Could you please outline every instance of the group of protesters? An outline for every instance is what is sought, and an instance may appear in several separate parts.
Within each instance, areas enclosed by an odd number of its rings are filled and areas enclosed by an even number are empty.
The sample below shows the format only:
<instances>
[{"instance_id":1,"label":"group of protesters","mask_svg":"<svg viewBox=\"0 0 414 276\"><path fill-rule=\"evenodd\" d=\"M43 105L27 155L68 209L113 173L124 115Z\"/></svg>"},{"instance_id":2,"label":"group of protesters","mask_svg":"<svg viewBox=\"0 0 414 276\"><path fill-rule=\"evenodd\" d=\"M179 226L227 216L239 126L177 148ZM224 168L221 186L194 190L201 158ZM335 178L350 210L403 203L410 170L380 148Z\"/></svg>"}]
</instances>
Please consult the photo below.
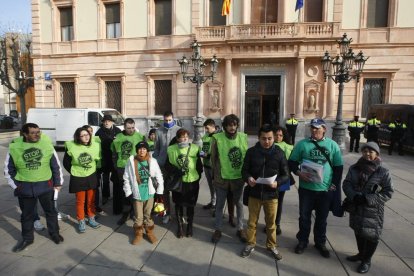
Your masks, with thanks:
<instances>
[{"instance_id":1,"label":"group of protesters","mask_svg":"<svg viewBox=\"0 0 414 276\"><path fill-rule=\"evenodd\" d=\"M133 220L134 245L140 243L144 236L152 243L158 242L154 232L155 223L152 217L155 205L162 206L163 223L170 223L173 208L177 227L176 238L192 237L194 216L200 188L200 180L204 171L210 193L210 201L202 207L211 211L214 218L214 227L211 239L213 243L220 242L223 230L223 215L226 202L229 208L229 221L236 229L235 235L245 244L240 257L249 257L255 249L258 219L262 206L265 216L266 248L275 260L281 260L282 256L277 247L276 237L282 234L281 220L284 195L295 182L293 174L298 176L299 212L299 230L296 235L298 243L294 250L296 254L303 254L309 243L312 211L316 211L313 231L315 247L323 257L330 258L330 253L326 246L327 217L330 211L336 216L343 216L344 209L341 203L341 186L353 208L350 212L350 227L354 230L359 254L347 257L348 261L360 261L357 271L363 273L369 272L372 256L376 249L383 225L384 203L392 197L393 189L389 172L381 163L379 146L374 142L368 142L361 147L362 157L350 168L342 184L343 160L338 144L326 136L327 125L323 119L315 118L310 121L310 136L293 145L285 127L264 124L257 132L258 142L249 148L247 134L239 131L240 119L234 114L227 115L223 118L220 132L214 120L208 118L204 124L206 133L202 138L202 145L191 144L188 130L177 125L172 112L164 112L162 127L151 129L147 136L137 132L133 118L125 119L122 131L114 125L114 120L108 114L103 117L101 127L94 136L92 128L88 126L79 127L75 132L72 140L65 143L63 166L70 174L69 192L76 195L76 206L77 232L84 233L88 227L95 229L101 227L96 216L104 213L101 207L108 202L110 195L110 182L113 181L113 215L121 215L118 224L122 225L129 219ZM63 183L63 175L59 159L49 137L41 133L38 124L28 123L21 128L22 136L13 140L10 144L5 163L5 175L18 200L21 211L22 240L13 248L13 252L21 252L34 242L34 229L38 229L40 223L36 207L38 201L43 208L50 237L57 245L65 240L59 233L58 216L55 202ZM247 230L245 229L243 204L248 206ZM234 220L234 205L236 210L236 223ZM102 184L102 197L98 196Z\"/></svg>"}]
</instances>

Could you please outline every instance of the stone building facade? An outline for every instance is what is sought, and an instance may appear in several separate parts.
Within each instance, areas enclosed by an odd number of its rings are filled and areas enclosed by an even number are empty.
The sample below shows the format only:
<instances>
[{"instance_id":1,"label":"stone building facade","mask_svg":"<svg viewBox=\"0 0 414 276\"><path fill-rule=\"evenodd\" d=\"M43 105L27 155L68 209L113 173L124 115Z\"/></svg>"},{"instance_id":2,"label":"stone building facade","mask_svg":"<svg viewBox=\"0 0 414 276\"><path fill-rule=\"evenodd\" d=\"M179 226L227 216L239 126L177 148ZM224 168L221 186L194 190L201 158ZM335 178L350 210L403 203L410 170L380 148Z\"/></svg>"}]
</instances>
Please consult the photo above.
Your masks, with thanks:
<instances>
[{"instance_id":1,"label":"stone building facade","mask_svg":"<svg viewBox=\"0 0 414 276\"><path fill-rule=\"evenodd\" d=\"M159 117L166 109L170 109L189 127L198 107L195 84L182 81L178 59L191 56L190 45L195 38L202 46L202 55L208 60L215 54L220 61L215 82L206 82L201 88L202 98L199 104L204 116L220 120L225 114L234 113L241 117L241 130L255 134L260 125L274 119L281 125L292 112L303 122L317 116L332 122L336 116L338 89L333 81L324 81L320 60L326 50L334 57L339 51L337 41L345 33L353 40L351 45L356 53L362 50L369 59L359 82L353 81L345 84L343 110L345 121L357 114L366 119L369 106L376 103L413 103L414 69L414 17L410 15L414 5L412 0L323 0L305 1L302 9L295 11L296 0L255 0L233 1L229 15L221 16L221 1L199 0L32 0L34 67L35 75L42 77L35 85L37 107L112 107L118 109L123 115L134 118L143 129L148 129L151 119Z\"/></svg>"}]
</instances>

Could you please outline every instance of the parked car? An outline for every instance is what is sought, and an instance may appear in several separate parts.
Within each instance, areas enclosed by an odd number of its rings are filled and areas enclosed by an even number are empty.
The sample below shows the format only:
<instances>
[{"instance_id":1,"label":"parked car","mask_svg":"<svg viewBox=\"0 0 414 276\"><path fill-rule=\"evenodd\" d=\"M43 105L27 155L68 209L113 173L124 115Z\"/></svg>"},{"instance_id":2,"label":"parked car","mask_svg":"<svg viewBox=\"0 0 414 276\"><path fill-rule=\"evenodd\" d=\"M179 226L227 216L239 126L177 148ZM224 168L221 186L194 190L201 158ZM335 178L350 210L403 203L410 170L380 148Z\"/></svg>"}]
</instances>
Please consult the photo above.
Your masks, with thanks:
<instances>
[{"instance_id":1,"label":"parked car","mask_svg":"<svg viewBox=\"0 0 414 276\"><path fill-rule=\"evenodd\" d=\"M100 126L103 115L111 115L114 120L114 124L122 129L123 129L123 123L124 119L120 113L117 110L108 108L101 109L97 108L32 108L28 110L27 123L35 123L40 126L41 131L50 137L55 146L63 146L65 141L71 140L73 139L73 135L76 129L84 125L91 125L95 133Z\"/></svg>"},{"instance_id":2,"label":"parked car","mask_svg":"<svg viewBox=\"0 0 414 276\"><path fill-rule=\"evenodd\" d=\"M407 126L407 130L405 134L404 141L404 150L414 152L414 105L404 104L377 104L370 107L367 120L370 119L371 114L375 113L378 119L382 122L379 130L378 139L380 144L390 145L391 140L391 133L387 126L391 123L395 121L396 118L400 118Z\"/></svg>"}]
</instances>

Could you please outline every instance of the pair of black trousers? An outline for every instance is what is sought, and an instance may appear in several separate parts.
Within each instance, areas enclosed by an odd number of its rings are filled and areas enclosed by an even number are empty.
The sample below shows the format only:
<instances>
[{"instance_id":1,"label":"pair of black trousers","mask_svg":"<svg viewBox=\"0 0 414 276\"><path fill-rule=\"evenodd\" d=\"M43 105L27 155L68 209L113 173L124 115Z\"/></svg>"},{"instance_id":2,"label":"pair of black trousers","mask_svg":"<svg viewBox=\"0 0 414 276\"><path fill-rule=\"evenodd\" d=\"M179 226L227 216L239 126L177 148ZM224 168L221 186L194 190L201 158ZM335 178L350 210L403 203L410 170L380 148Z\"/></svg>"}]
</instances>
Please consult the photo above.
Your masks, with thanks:
<instances>
[{"instance_id":1,"label":"pair of black trousers","mask_svg":"<svg viewBox=\"0 0 414 276\"><path fill-rule=\"evenodd\" d=\"M285 193L285 191L279 191L278 196L278 205L276 217L276 221L275 222L277 226L280 226L282 212L283 206L283 201Z\"/></svg>"},{"instance_id":2,"label":"pair of black trousers","mask_svg":"<svg viewBox=\"0 0 414 276\"><path fill-rule=\"evenodd\" d=\"M54 189L48 192L38 196L39 197L18 197L20 207L22 211L21 220L22 234L23 240L30 242L34 240L34 227L33 223L35 216L35 212L37 200L39 201L44 211L46 219L48 232L51 237L55 236L59 234L59 227L58 223L57 212L54 206L53 198L54 194Z\"/></svg>"},{"instance_id":3,"label":"pair of black trousers","mask_svg":"<svg viewBox=\"0 0 414 276\"><path fill-rule=\"evenodd\" d=\"M375 252L378 244L378 240L373 241L365 238L355 233L359 254L361 258L362 262L369 263L371 262L371 259Z\"/></svg>"}]
</instances>

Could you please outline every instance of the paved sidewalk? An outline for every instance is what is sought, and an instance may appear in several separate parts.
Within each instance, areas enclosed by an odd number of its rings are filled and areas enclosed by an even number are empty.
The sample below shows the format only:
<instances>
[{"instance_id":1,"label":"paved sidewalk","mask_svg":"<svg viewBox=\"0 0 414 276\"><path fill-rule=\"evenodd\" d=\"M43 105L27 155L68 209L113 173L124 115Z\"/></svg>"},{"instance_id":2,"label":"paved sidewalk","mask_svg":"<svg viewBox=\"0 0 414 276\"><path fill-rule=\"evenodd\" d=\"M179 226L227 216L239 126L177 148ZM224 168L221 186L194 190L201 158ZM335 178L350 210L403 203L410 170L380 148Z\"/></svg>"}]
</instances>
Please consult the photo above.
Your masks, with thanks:
<instances>
[{"instance_id":1,"label":"paved sidewalk","mask_svg":"<svg viewBox=\"0 0 414 276\"><path fill-rule=\"evenodd\" d=\"M295 237L298 227L298 199L296 187L285 194L284 213L282 219L282 235L277 237L283 260L276 263L265 249L265 241L263 212L259 221L257 248L250 258L244 259L238 256L244 246L235 236L236 229L230 226L225 218L224 236L216 246L210 242L213 220L209 212L200 207L208 201L209 194L206 181L202 179L199 199L195 217L194 237L179 239L175 238L176 222L164 225L157 219L155 233L159 240L156 245L152 245L145 239L137 246L131 245L133 231L131 221L120 227L116 223L119 217L111 215L112 200L102 207L109 214L98 219L103 226L96 230L88 227L86 233L78 235L75 217L75 196L68 193L68 175L65 171L65 183L59 199L60 210L71 215L71 220L60 221L61 233L66 241L56 246L47 236L47 230L35 233L35 243L26 250L17 254L10 251L20 238L19 210L17 201L4 178L0 178L0 275L137 275L303 275L357 275L356 270L357 264L345 261L345 256L357 252L353 232L348 226L348 217L340 218L329 216L328 227L328 247L331 252L331 259L322 258L311 242L304 254L298 255L293 252L297 242ZM414 155L394 156L382 155L385 164L391 170L395 191L393 198L387 203L384 229L381 241L373 260L369 275L414 275L414 186ZM361 155L348 153L344 155L345 164L344 174ZM7 150L7 141L0 141L0 159L2 164ZM249 214L245 208L245 219ZM59 156L63 158L63 153L59 151ZM46 224L43 216L41 221Z\"/></svg>"}]
</instances>

